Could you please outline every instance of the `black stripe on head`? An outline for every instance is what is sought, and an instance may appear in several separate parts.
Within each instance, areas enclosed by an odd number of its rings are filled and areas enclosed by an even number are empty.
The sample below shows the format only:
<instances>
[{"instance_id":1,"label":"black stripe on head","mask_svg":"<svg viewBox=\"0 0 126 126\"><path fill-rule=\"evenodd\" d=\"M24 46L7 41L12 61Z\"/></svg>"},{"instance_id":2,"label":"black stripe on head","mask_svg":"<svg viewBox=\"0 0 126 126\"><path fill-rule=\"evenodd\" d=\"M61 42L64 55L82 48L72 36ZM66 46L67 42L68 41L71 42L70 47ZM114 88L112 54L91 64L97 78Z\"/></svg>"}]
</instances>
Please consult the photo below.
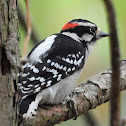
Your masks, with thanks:
<instances>
[{"instance_id":1,"label":"black stripe on head","mask_svg":"<svg viewBox=\"0 0 126 126\"><path fill-rule=\"evenodd\" d=\"M66 32L75 33L80 37L82 37L82 35L87 34L89 34L94 35L93 31L92 33L89 26L78 26L72 29L67 29L63 31L60 32Z\"/></svg>"}]
</instances>

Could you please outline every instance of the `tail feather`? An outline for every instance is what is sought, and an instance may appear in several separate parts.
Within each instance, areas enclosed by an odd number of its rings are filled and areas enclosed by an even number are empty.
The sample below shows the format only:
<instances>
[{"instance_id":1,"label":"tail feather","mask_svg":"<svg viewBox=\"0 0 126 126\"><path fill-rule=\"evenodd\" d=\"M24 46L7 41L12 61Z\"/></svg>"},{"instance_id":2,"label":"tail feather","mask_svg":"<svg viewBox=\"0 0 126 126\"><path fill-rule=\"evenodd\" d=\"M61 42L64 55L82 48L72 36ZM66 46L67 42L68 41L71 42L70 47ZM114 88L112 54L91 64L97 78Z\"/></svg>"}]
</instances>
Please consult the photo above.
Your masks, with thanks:
<instances>
[{"instance_id":1,"label":"tail feather","mask_svg":"<svg viewBox=\"0 0 126 126\"><path fill-rule=\"evenodd\" d=\"M21 100L19 104L19 115L24 118L33 118L34 115L35 117L36 113L36 112L39 102L37 99L37 94L32 94L34 95L29 96L24 99Z\"/></svg>"}]
</instances>

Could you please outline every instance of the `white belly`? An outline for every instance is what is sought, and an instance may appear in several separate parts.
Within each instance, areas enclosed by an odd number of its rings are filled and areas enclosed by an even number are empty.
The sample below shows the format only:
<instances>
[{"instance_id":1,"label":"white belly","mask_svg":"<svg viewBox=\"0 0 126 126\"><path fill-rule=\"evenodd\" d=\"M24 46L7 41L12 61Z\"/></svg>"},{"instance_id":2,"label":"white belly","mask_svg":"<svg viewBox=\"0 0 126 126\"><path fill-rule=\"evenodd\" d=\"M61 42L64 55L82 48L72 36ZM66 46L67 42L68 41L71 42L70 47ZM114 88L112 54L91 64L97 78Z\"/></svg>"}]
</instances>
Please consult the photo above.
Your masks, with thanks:
<instances>
[{"instance_id":1,"label":"white belly","mask_svg":"<svg viewBox=\"0 0 126 126\"><path fill-rule=\"evenodd\" d=\"M56 84L44 90L37 95L38 98L41 99L41 104L45 103L50 104L58 104L62 102L64 101L62 100L65 100L67 96L69 96L72 92L78 79L80 75L82 70L79 71L68 77L62 80Z\"/></svg>"}]
</instances>

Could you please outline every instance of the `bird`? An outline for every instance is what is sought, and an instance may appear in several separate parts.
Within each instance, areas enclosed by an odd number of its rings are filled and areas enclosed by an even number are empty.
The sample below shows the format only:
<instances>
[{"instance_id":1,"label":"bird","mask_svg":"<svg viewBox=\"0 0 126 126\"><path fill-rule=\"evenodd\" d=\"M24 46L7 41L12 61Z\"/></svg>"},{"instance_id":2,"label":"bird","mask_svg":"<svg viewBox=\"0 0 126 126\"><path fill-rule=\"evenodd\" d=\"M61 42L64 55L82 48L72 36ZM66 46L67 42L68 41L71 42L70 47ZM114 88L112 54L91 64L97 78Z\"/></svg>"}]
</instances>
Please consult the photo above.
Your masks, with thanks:
<instances>
[{"instance_id":1,"label":"bird","mask_svg":"<svg viewBox=\"0 0 126 126\"><path fill-rule=\"evenodd\" d=\"M101 38L109 36L109 34L107 33L102 32L102 30L93 23L90 21L82 19L74 19L65 24L59 33L53 34L43 40L34 47L30 52L27 57L27 62L23 66L23 72L18 74L18 84L19 106L19 115L23 118L30 119L34 117L37 113L37 109L39 104L51 104L49 105L64 103L64 101L68 101L70 95L73 91L75 87L77 81L87 61L88 57L96 43Z\"/></svg>"}]
</instances>

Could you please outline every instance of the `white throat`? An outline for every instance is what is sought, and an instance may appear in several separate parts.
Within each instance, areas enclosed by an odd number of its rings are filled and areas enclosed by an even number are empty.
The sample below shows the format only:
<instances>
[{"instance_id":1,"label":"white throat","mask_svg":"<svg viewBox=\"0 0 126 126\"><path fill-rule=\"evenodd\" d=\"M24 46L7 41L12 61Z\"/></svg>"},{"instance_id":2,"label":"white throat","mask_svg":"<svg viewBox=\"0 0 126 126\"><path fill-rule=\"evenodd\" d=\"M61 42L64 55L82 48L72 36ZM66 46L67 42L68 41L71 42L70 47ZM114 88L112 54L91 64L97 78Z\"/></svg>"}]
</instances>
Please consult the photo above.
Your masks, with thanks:
<instances>
[{"instance_id":1,"label":"white throat","mask_svg":"<svg viewBox=\"0 0 126 126\"><path fill-rule=\"evenodd\" d=\"M94 47L96 43L97 42L93 42L93 43L88 44L90 43L87 44L88 48L88 50L86 47L86 52L85 61L85 65L86 63L88 58L90 54L91 54Z\"/></svg>"}]
</instances>

